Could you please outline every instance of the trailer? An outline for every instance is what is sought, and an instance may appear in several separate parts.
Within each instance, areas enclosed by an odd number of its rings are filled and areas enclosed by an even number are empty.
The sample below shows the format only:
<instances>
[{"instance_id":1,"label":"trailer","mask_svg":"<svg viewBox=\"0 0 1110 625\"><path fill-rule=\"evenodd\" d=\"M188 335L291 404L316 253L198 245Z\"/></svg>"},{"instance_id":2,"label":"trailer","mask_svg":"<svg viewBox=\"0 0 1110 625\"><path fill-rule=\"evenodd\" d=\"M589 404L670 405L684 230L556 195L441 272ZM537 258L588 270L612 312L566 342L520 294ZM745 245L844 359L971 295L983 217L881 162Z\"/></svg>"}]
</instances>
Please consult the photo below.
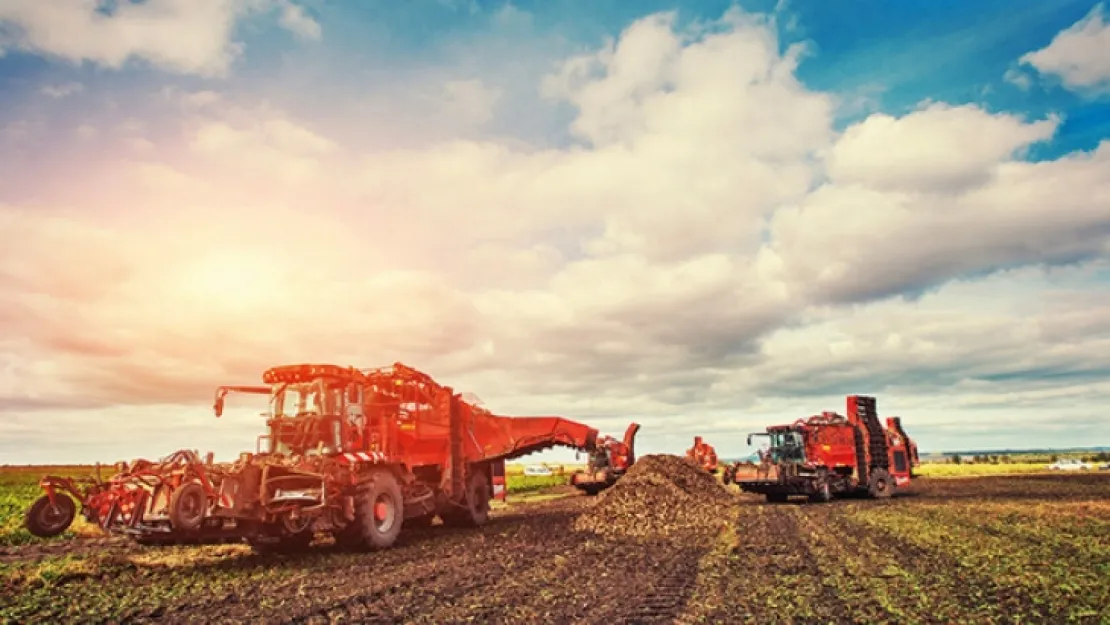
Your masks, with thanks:
<instances>
[{"instance_id":1,"label":"trailer","mask_svg":"<svg viewBox=\"0 0 1110 625\"><path fill-rule=\"evenodd\" d=\"M330 534L341 547L374 550L392 546L403 527L428 526L437 517L448 526L480 526L487 523L491 501L506 498L505 461L556 446L592 451L597 447L598 430L558 416L498 416L413 368L398 362L388 367L364 369L327 364L291 364L266 369L260 386L220 386L215 393L214 412L220 418L229 392L268 396L267 431L259 436L253 452L243 452L235 462L214 463L211 452L204 457L192 450L180 450L157 461L139 460L121 464L107 481L100 474L84 482L49 475L40 482L45 492L29 509L24 523L34 536L58 536L73 522L78 502L86 519L110 533L127 534L142 543L191 543L246 541L258 552L287 551L306 547L319 532Z\"/></svg>"}]
</instances>

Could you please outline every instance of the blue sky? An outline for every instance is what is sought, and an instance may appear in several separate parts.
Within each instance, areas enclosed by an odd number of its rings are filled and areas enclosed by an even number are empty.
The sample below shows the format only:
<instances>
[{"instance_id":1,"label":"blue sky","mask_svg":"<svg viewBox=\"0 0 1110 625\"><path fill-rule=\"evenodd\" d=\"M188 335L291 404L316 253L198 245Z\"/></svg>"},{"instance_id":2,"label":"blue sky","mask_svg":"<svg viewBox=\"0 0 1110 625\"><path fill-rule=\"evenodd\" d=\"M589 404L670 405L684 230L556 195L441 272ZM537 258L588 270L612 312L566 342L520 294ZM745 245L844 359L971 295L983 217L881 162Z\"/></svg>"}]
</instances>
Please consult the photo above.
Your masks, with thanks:
<instances>
[{"instance_id":1,"label":"blue sky","mask_svg":"<svg viewBox=\"0 0 1110 625\"><path fill-rule=\"evenodd\" d=\"M499 412L565 414L616 434L636 418L645 450L682 451L700 433L726 455L744 455L746 431L841 406L848 393L874 393L929 450L1110 443L1099 409L1110 383L1107 263L1110 222L1110 70L1106 8L1095 2L646 2L347 2L315 0L147 0L102 11L22 0L0 7L0 222L13 233L0 276L2 378L9 414L0 430L0 456L27 463L160 453L169 433L231 455L258 430L253 418L212 422L205 406L216 384L254 382L264 367L286 361L334 361L369 366L402 360L475 392ZM128 424L133 436L74 436L74 423ZM174 416L133 425L145 410Z\"/></svg>"}]
</instances>

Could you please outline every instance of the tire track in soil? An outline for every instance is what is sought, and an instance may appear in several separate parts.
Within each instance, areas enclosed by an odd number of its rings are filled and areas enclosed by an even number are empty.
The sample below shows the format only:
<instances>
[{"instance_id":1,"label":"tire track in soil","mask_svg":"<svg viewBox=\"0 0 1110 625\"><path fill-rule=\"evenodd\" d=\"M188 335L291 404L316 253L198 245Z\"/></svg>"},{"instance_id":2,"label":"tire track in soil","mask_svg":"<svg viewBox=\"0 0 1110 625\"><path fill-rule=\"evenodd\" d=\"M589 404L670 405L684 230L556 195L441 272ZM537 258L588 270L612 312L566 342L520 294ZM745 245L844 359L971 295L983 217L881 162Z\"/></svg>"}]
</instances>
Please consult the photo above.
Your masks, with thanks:
<instances>
[{"instance_id":1,"label":"tire track in soil","mask_svg":"<svg viewBox=\"0 0 1110 625\"><path fill-rule=\"evenodd\" d=\"M504 579L511 579L562 549L573 547L569 529L574 517L574 509L581 507L579 502L567 501L554 504L530 506L524 514L508 515L499 523L501 531L495 534L490 529L468 530L469 540L448 546L437 543L435 554L418 554L419 562L410 562L411 554L397 554L396 562L377 563L364 579L345 577L343 586L360 585L360 590L336 601L334 597L325 605L309 605L279 621L287 623L374 622L393 622L397 619L420 622L419 615L435 623L451 622L451 618L465 619L469 612L465 605L461 615L452 615L468 594L475 592L487 595ZM456 552L444 554L446 547Z\"/></svg>"},{"instance_id":2,"label":"tire track in soil","mask_svg":"<svg viewBox=\"0 0 1110 625\"><path fill-rule=\"evenodd\" d=\"M707 560L706 565L711 568L697 606L683 617L684 621L725 623L762 621L768 615L777 615L780 610L776 603L784 598L803 599L813 612L812 617L823 622L850 622L851 609L832 588L822 584L822 574L800 531L794 505L741 503L735 521L735 543L719 556Z\"/></svg>"}]
</instances>

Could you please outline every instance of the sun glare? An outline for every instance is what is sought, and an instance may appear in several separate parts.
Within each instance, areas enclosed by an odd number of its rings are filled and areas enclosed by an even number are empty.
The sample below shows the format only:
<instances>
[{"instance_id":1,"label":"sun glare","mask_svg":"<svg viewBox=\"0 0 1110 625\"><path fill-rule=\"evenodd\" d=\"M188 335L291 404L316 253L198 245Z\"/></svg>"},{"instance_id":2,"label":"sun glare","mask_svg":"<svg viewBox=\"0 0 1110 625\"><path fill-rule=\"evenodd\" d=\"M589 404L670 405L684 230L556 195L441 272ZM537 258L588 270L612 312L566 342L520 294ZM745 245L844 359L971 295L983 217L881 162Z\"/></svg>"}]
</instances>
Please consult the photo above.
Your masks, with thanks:
<instances>
[{"instance_id":1,"label":"sun glare","mask_svg":"<svg viewBox=\"0 0 1110 625\"><path fill-rule=\"evenodd\" d=\"M227 309L251 308L262 305L276 297L281 299L276 291L280 269L275 264L267 262L259 255L243 252L228 251L201 257L185 266L179 285L181 293L188 299L205 306Z\"/></svg>"}]
</instances>

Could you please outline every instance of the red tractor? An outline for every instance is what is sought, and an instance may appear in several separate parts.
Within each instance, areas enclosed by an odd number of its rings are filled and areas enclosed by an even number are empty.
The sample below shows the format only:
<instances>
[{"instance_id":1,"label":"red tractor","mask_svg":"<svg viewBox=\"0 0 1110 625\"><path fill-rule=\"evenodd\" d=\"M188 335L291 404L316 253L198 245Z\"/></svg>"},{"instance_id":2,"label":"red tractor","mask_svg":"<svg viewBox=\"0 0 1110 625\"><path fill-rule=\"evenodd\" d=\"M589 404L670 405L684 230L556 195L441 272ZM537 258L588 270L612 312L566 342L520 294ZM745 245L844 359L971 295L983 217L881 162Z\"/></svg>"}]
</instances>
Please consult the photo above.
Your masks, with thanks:
<instances>
[{"instance_id":1,"label":"red tractor","mask_svg":"<svg viewBox=\"0 0 1110 625\"><path fill-rule=\"evenodd\" d=\"M885 429L877 416L875 398L866 396L848 396L847 401L847 417L829 411L789 424L768 427L766 432L748 435L749 446L753 436L768 436L770 441L768 449L761 453L764 476L753 479L736 479L734 466L725 478L726 483L735 481L743 491L762 494L771 502L782 502L792 495L806 495L814 502L824 502L839 494L857 493L879 498L891 497L897 488L909 484L914 475L913 468L919 465L917 446L904 431L899 417L887 417ZM775 477L770 477L770 469L774 469Z\"/></svg>"},{"instance_id":2,"label":"red tractor","mask_svg":"<svg viewBox=\"0 0 1110 625\"><path fill-rule=\"evenodd\" d=\"M692 460L711 474L715 474L719 471L718 462L718 458L714 447L704 442L701 436L695 436L693 447L686 451L686 457Z\"/></svg>"},{"instance_id":3,"label":"red tractor","mask_svg":"<svg viewBox=\"0 0 1110 625\"><path fill-rule=\"evenodd\" d=\"M317 532L330 533L341 547L383 549L393 545L403 527L427 526L438 516L445 525L481 526L487 521L491 499L505 499L505 461L558 445L587 450L596 449L598 430L560 417L498 417L416 370L396 362L392 367L365 369L313 364L278 366L263 372L263 386L218 387L214 408L219 418L229 391L269 395L268 432L258 438L255 453L244 452L236 462L217 464L185 449L157 462L140 460L124 466L107 482L98 476L83 489L77 481L49 476L40 482L46 493L29 509L25 523L32 534L43 537L60 535L74 519L77 500L86 519L108 532L129 534L142 543L246 541L258 551L286 551L307 546Z\"/></svg>"},{"instance_id":4,"label":"red tractor","mask_svg":"<svg viewBox=\"0 0 1110 625\"><path fill-rule=\"evenodd\" d=\"M623 440L618 440L608 436L598 439L595 447L589 454L586 471L575 471L570 478L570 484L589 495L594 495L611 486L620 478L635 461L634 450L634 439L641 425L632 422L626 430Z\"/></svg>"}]
</instances>

